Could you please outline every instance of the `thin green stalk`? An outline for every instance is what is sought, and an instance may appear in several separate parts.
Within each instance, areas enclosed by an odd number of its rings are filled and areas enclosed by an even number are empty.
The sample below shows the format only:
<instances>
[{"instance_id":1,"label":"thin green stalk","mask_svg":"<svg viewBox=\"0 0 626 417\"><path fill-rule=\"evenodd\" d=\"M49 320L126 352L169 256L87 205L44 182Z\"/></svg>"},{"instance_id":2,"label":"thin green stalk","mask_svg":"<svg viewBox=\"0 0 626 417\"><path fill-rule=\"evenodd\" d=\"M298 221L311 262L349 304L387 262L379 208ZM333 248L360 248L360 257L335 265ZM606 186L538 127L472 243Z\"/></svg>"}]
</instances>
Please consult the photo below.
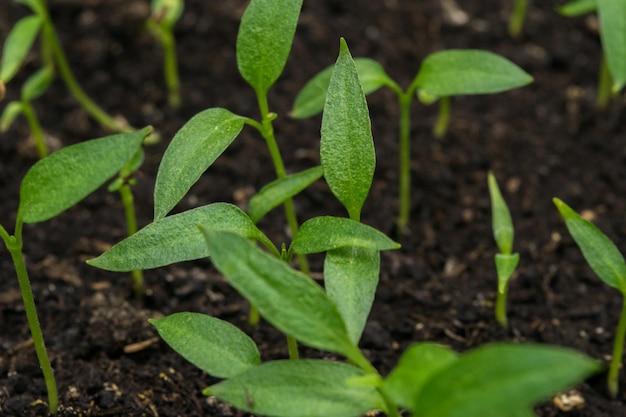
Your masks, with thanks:
<instances>
[{"instance_id":1,"label":"thin green stalk","mask_svg":"<svg viewBox=\"0 0 626 417\"><path fill-rule=\"evenodd\" d=\"M411 187L410 168L410 110L412 98L412 94L407 92L399 95L400 112L399 137L399 213L397 223L398 232L401 236L407 234L410 215L410 191Z\"/></svg>"},{"instance_id":2,"label":"thin green stalk","mask_svg":"<svg viewBox=\"0 0 626 417\"><path fill-rule=\"evenodd\" d=\"M497 291L495 310L495 314L496 320L500 323L503 328L508 328L508 322L506 310L507 295L508 291L507 290L508 286L505 286L504 291Z\"/></svg>"},{"instance_id":3,"label":"thin green stalk","mask_svg":"<svg viewBox=\"0 0 626 417\"><path fill-rule=\"evenodd\" d=\"M513 38L519 38L522 32L524 25L526 17L528 5L528 0L515 0L513 10L509 20L508 27L508 31L509 35Z\"/></svg>"},{"instance_id":4,"label":"thin green stalk","mask_svg":"<svg viewBox=\"0 0 626 417\"><path fill-rule=\"evenodd\" d=\"M599 70L597 93L596 104L598 108L602 109L606 109L610 100L612 96L612 78L605 58L602 54Z\"/></svg>"},{"instance_id":5,"label":"thin green stalk","mask_svg":"<svg viewBox=\"0 0 626 417\"><path fill-rule=\"evenodd\" d=\"M180 85L178 70L176 47L175 39L171 31L164 31L162 35L162 42L164 50L164 74L168 90L168 103L173 108L179 108L181 104Z\"/></svg>"},{"instance_id":6,"label":"thin green stalk","mask_svg":"<svg viewBox=\"0 0 626 417\"><path fill-rule=\"evenodd\" d=\"M288 347L289 357L292 360L298 360L299 358L298 344L296 339L292 337L287 335L287 343Z\"/></svg>"},{"instance_id":7,"label":"thin green stalk","mask_svg":"<svg viewBox=\"0 0 626 417\"><path fill-rule=\"evenodd\" d=\"M31 286L30 283L22 252L23 245L21 236L22 232L21 223L18 218L16 225L16 236L10 236L5 229L0 226L0 237L4 240L5 244L11 255L17 275L24 306L35 350L44 378L47 390L49 410L51 414L56 414L58 409L58 396L56 383L53 370L50 363L37 313Z\"/></svg>"},{"instance_id":8,"label":"thin green stalk","mask_svg":"<svg viewBox=\"0 0 626 417\"><path fill-rule=\"evenodd\" d=\"M34 139L38 154L39 158L42 159L49 155L49 151L47 145L45 141L43 131L40 124L33 107L27 100L22 100L22 111L27 121L29 128Z\"/></svg>"},{"instance_id":9,"label":"thin green stalk","mask_svg":"<svg viewBox=\"0 0 626 417\"><path fill-rule=\"evenodd\" d=\"M614 340L613 350L607 378L607 385L609 393L612 398L616 398L618 391L618 386L619 372L622 362L623 350L626 337L626 297L623 300L623 305Z\"/></svg>"},{"instance_id":10,"label":"thin green stalk","mask_svg":"<svg viewBox=\"0 0 626 417\"><path fill-rule=\"evenodd\" d=\"M119 192L124 208L124 210L127 227L127 235L130 236L136 233L138 229L137 224L134 202L134 199L130 184L125 183L119 187ZM144 280L142 270L133 270L131 273L133 280L133 289L136 299L142 299L144 292Z\"/></svg>"},{"instance_id":11,"label":"thin green stalk","mask_svg":"<svg viewBox=\"0 0 626 417\"><path fill-rule=\"evenodd\" d=\"M450 117L450 97L444 96L439 99L439 111L437 119L435 125L433 129L433 133L436 138L442 138L446 133L448 128Z\"/></svg>"}]
</instances>

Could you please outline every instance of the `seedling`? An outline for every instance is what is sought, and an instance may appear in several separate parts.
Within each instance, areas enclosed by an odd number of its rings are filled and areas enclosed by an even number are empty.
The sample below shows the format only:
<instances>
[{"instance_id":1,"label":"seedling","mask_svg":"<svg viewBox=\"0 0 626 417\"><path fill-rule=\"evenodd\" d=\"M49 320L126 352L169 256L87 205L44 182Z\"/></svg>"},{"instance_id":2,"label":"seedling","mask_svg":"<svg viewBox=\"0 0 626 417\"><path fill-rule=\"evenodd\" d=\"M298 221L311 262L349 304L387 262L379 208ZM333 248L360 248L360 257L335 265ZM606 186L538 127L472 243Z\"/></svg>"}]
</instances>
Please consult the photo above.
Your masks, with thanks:
<instances>
[{"instance_id":1,"label":"seedling","mask_svg":"<svg viewBox=\"0 0 626 417\"><path fill-rule=\"evenodd\" d=\"M500 251L495 257L495 262L498 279L498 289L495 308L495 316L497 320L504 328L508 327L508 323L506 309L506 304L508 289L508 283L516 268L519 262L519 253L512 253L514 230L510 212L503 198L496 180L492 172L488 172L488 184L492 208L492 227L495 240Z\"/></svg>"},{"instance_id":2,"label":"seedling","mask_svg":"<svg viewBox=\"0 0 626 417\"><path fill-rule=\"evenodd\" d=\"M389 88L397 94L400 110L399 135L399 213L397 222L398 230L401 234L407 233L410 215L410 109L413 98L417 95L423 104L431 104L439 100L440 104L438 119L434 127L434 136L441 137L446 133L450 114L450 96L460 95L497 93L526 85L532 81L532 77L506 59L490 52L477 50L448 50L432 54L423 61L420 70L407 90L403 90L397 83L388 76L380 64L370 58L356 58L355 63L365 94L369 94L384 86ZM308 82L296 98L291 114L295 118L305 118L319 113L322 109L332 69L328 67Z\"/></svg>"},{"instance_id":3,"label":"seedling","mask_svg":"<svg viewBox=\"0 0 626 417\"><path fill-rule=\"evenodd\" d=\"M517 39L521 36L523 30L527 12L529 0L514 0L513 10L510 16L507 28L510 36Z\"/></svg>"},{"instance_id":4,"label":"seedling","mask_svg":"<svg viewBox=\"0 0 626 417\"><path fill-rule=\"evenodd\" d=\"M28 172L21 183L19 208L18 208L13 236L0 224L0 237L11 255L17 275L29 326L37 356L43 373L48 393L48 403L50 412L55 414L58 406L57 390L52 368L48 358L42 331L39 323L34 300L23 255L23 245L22 232L24 224L38 223L53 218L84 198L100 186L122 168L137 151L145 137L149 134L151 129L147 128L137 132L121 134L88 141L62 149L36 163Z\"/></svg>"},{"instance_id":5,"label":"seedling","mask_svg":"<svg viewBox=\"0 0 626 417\"><path fill-rule=\"evenodd\" d=\"M626 56L624 52L626 44L626 2L619 0L570 0L569 2L557 8L558 12L567 17L574 17L597 12L599 20L600 34L603 52L600 64L598 83L598 90L596 102L599 108L606 108L611 97L615 96L626 86Z\"/></svg>"},{"instance_id":6,"label":"seedling","mask_svg":"<svg viewBox=\"0 0 626 417\"><path fill-rule=\"evenodd\" d=\"M586 261L599 278L608 285L620 291L624 297L624 303L615 334L612 356L607 377L607 385L610 396L615 398L618 392L619 384L618 380L626 334L626 264L623 256L613 242L591 222L583 218L561 200L554 198L554 203L562 216L570 233L579 247Z\"/></svg>"},{"instance_id":7,"label":"seedling","mask_svg":"<svg viewBox=\"0 0 626 417\"><path fill-rule=\"evenodd\" d=\"M173 108L179 108L181 103L180 92L180 82L178 73L178 69L176 47L176 42L173 31L176 23L182 15L184 7L184 0L152 0L151 5L151 17L146 21L146 26L160 43L163 49L164 55L164 75L168 91L168 103Z\"/></svg>"}]
</instances>

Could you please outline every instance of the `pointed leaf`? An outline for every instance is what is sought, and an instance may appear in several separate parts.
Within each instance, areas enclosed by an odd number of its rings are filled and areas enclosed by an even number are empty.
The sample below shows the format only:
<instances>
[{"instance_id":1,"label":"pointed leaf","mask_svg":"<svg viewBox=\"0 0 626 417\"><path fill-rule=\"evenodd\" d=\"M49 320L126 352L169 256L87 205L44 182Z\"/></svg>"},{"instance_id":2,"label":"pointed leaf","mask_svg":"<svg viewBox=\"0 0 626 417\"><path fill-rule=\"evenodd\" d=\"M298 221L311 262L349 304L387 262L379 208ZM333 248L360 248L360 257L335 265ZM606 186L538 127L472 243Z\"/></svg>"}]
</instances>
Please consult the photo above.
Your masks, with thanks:
<instances>
[{"instance_id":1,"label":"pointed leaf","mask_svg":"<svg viewBox=\"0 0 626 417\"><path fill-rule=\"evenodd\" d=\"M21 95L22 100L29 101L35 100L37 98L47 91L55 76L54 69L50 66L44 66L27 79L22 88Z\"/></svg>"},{"instance_id":2,"label":"pointed leaf","mask_svg":"<svg viewBox=\"0 0 626 417\"><path fill-rule=\"evenodd\" d=\"M334 66L329 66L313 77L303 88L298 94L296 98L290 115L294 118L306 118L315 115L323 110L327 92ZM372 59L366 58L355 58L354 62L364 94L367 95L377 90L381 87L388 84L393 83L380 64Z\"/></svg>"},{"instance_id":3,"label":"pointed leaf","mask_svg":"<svg viewBox=\"0 0 626 417\"><path fill-rule=\"evenodd\" d=\"M242 17L238 33L236 51L238 67L242 76L254 89L258 95L265 95L281 74L289 55L303 0L252 0L248 6Z\"/></svg>"},{"instance_id":4,"label":"pointed leaf","mask_svg":"<svg viewBox=\"0 0 626 417\"><path fill-rule=\"evenodd\" d=\"M361 209L371 186L376 160L367 104L358 77L357 73L345 40L342 37L339 56L330 82L322 119L320 153L325 178L333 194L346 208L351 219L359 222Z\"/></svg>"},{"instance_id":5,"label":"pointed leaf","mask_svg":"<svg viewBox=\"0 0 626 417\"><path fill-rule=\"evenodd\" d=\"M6 38L3 49L2 58L0 62L0 80L7 83L14 77L35 40L42 24L42 18L37 15L30 15L19 20L12 29Z\"/></svg>"},{"instance_id":6,"label":"pointed leaf","mask_svg":"<svg viewBox=\"0 0 626 417\"><path fill-rule=\"evenodd\" d=\"M623 256L613 242L592 223L584 219L562 201L556 198L553 201L565 221L567 228L581 250L585 259L593 270L606 284L619 290L626 295L626 264Z\"/></svg>"},{"instance_id":7,"label":"pointed leaf","mask_svg":"<svg viewBox=\"0 0 626 417\"><path fill-rule=\"evenodd\" d=\"M500 293L504 293L509 280L517 267L519 262L519 253L513 254L495 254L495 263L497 272L498 280L498 290Z\"/></svg>"},{"instance_id":8,"label":"pointed leaf","mask_svg":"<svg viewBox=\"0 0 626 417\"><path fill-rule=\"evenodd\" d=\"M496 180L492 172L488 172L488 186L491 200L492 212L492 226L494 237L501 253L504 254L510 254L512 251L514 235L514 230L509 209L504 199L503 198Z\"/></svg>"},{"instance_id":9,"label":"pointed leaf","mask_svg":"<svg viewBox=\"0 0 626 417\"><path fill-rule=\"evenodd\" d=\"M499 417L510 414L510 410L522 410L521 416L529 415L527 411L535 404L581 381L601 369L598 362L573 350L557 347L542 345L493 344L477 348L467 353L431 377L426 383L415 400L413 408L417 417Z\"/></svg>"},{"instance_id":10,"label":"pointed leaf","mask_svg":"<svg viewBox=\"0 0 626 417\"><path fill-rule=\"evenodd\" d=\"M140 146L144 138L151 132L152 128L147 128L131 133L124 133L91 140L64 148L37 162L27 173L21 184L19 213L25 223L34 223L44 221L56 216L87 196L118 172L135 153Z\"/></svg>"},{"instance_id":11,"label":"pointed leaf","mask_svg":"<svg viewBox=\"0 0 626 417\"><path fill-rule=\"evenodd\" d=\"M222 273L232 286L254 305L265 319L283 332L312 347L339 353L351 358L357 348L350 342L345 325L336 307L323 291L321 287L307 276L291 268L283 261L268 254L248 240L235 234L221 231L211 231L203 228L214 266Z\"/></svg>"},{"instance_id":12,"label":"pointed leaf","mask_svg":"<svg viewBox=\"0 0 626 417\"><path fill-rule=\"evenodd\" d=\"M622 0L597 0L597 8L600 25L600 32L603 49L609 69L614 82L613 91L618 93L626 84L626 1Z\"/></svg>"},{"instance_id":13,"label":"pointed leaf","mask_svg":"<svg viewBox=\"0 0 626 417\"><path fill-rule=\"evenodd\" d=\"M404 408L411 409L414 405L415 398L417 398L421 390L431 377L458 359L458 355L454 351L447 347L433 343L427 342L413 344L404 351L397 365L392 371L384 382L382 389L397 404Z\"/></svg>"},{"instance_id":14,"label":"pointed leaf","mask_svg":"<svg viewBox=\"0 0 626 417\"><path fill-rule=\"evenodd\" d=\"M255 224L270 211L280 205L306 188L315 181L322 177L324 171L320 165L295 174L280 178L265 186L254 196L250 200L248 206L248 213Z\"/></svg>"},{"instance_id":15,"label":"pointed leaf","mask_svg":"<svg viewBox=\"0 0 626 417\"><path fill-rule=\"evenodd\" d=\"M325 288L329 298L334 301L345 323L348 333L353 344L358 345L374 300L379 278L380 264L380 254L377 250L355 247L342 247L342 248L329 251L326 255L324 265L324 280Z\"/></svg>"},{"instance_id":16,"label":"pointed leaf","mask_svg":"<svg viewBox=\"0 0 626 417\"><path fill-rule=\"evenodd\" d=\"M150 319L149 322L155 326L159 334L168 345L187 360L210 375L221 378L231 378L243 372L260 364L260 356L256 345L252 339L236 327L228 322L203 314L187 312L182 312L156 319Z\"/></svg>"},{"instance_id":17,"label":"pointed leaf","mask_svg":"<svg viewBox=\"0 0 626 417\"><path fill-rule=\"evenodd\" d=\"M204 236L198 228L198 224L213 230L227 230L252 239L256 239L266 244L271 244L268 239L252 222L244 212L234 205L225 203L215 203L165 217L152 223L115 245L109 250L98 257L88 261L89 265L103 269L122 272L155 268L175 263L203 258L210 255Z\"/></svg>"},{"instance_id":18,"label":"pointed leaf","mask_svg":"<svg viewBox=\"0 0 626 417\"><path fill-rule=\"evenodd\" d=\"M597 4L596 0L572 0L564 4L556 7L556 11L560 14L567 17L575 17L591 13L597 11Z\"/></svg>"},{"instance_id":19,"label":"pointed leaf","mask_svg":"<svg viewBox=\"0 0 626 417\"><path fill-rule=\"evenodd\" d=\"M162 218L178 203L206 170L227 148L237 136L243 128L244 118L221 108L211 108L198 113L187 122L175 135L164 154L158 170L154 194L155 205L154 214L155 220Z\"/></svg>"},{"instance_id":20,"label":"pointed leaf","mask_svg":"<svg viewBox=\"0 0 626 417\"><path fill-rule=\"evenodd\" d=\"M13 101L8 103L4 110L0 119L0 132L6 132L10 127L14 121L23 111L23 106L21 102L17 101Z\"/></svg>"},{"instance_id":21,"label":"pointed leaf","mask_svg":"<svg viewBox=\"0 0 626 417\"><path fill-rule=\"evenodd\" d=\"M259 415L269 415L277 417L309 417L313 416L336 417L355 417L363 415L370 410L383 407L382 399L373 387L357 387L347 384L346 380L364 375L363 371L353 366L341 363L319 360L280 360L265 363L233 378L219 383L208 388L203 392L207 395L213 395L232 404L239 409Z\"/></svg>"},{"instance_id":22,"label":"pointed leaf","mask_svg":"<svg viewBox=\"0 0 626 417\"><path fill-rule=\"evenodd\" d=\"M497 93L526 85L532 82L532 77L510 61L491 52L479 50L455 50L451 49L431 54L423 62L417 77L417 85L426 95L441 97L459 95Z\"/></svg>"},{"instance_id":23,"label":"pointed leaf","mask_svg":"<svg viewBox=\"0 0 626 417\"><path fill-rule=\"evenodd\" d=\"M291 245L290 250L300 254L306 254L319 253L343 247L358 247L381 251L386 250L397 249L401 246L381 232L367 225L345 218L329 216L319 216L306 221L301 226Z\"/></svg>"}]
</instances>

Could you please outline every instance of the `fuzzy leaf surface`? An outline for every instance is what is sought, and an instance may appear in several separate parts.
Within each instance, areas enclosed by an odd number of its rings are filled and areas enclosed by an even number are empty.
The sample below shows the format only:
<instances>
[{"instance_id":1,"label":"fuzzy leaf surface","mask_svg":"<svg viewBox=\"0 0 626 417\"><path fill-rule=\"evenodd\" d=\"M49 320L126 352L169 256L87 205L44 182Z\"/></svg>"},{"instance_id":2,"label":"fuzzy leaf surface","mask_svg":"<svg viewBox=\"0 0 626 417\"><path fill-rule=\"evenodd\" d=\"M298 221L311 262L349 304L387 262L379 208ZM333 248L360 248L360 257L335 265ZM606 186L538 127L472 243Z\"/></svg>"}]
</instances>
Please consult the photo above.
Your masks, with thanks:
<instances>
[{"instance_id":1,"label":"fuzzy leaf surface","mask_svg":"<svg viewBox=\"0 0 626 417\"><path fill-rule=\"evenodd\" d=\"M323 110L330 81L334 68L333 66L329 66L310 79L296 97L290 116L297 119L310 117L317 114ZM367 58L355 58L354 62L364 94L367 95L392 82L380 64L374 60Z\"/></svg>"},{"instance_id":2,"label":"fuzzy leaf surface","mask_svg":"<svg viewBox=\"0 0 626 417\"><path fill-rule=\"evenodd\" d=\"M227 322L204 314L187 312L183 312L156 319L150 319L149 322L154 325L162 339L175 351L197 367L210 375L221 378L230 378L260 364L260 356L255 343L250 337L233 325Z\"/></svg>"},{"instance_id":3,"label":"fuzzy leaf surface","mask_svg":"<svg viewBox=\"0 0 626 417\"><path fill-rule=\"evenodd\" d=\"M244 118L221 108L210 108L197 114L188 121L175 135L164 154L158 170L155 186L154 197L155 205L154 214L155 220L162 218L180 201L206 170L228 147L242 130L244 125Z\"/></svg>"},{"instance_id":4,"label":"fuzzy leaf surface","mask_svg":"<svg viewBox=\"0 0 626 417\"><path fill-rule=\"evenodd\" d=\"M30 15L21 19L16 23L7 36L4 44L2 56L0 63L0 80L7 83L14 77L32 46L41 28L42 22L42 18L37 15Z\"/></svg>"},{"instance_id":5,"label":"fuzzy leaf surface","mask_svg":"<svg viewBox=\"0 0 626 417\"><path fill-rule=\"evenodd\" d=\"M140 147L144 138L151 132L151 128L145 128L135 132L118 134L91 140L66 147L37 162L27 173L22 181L20 192L20 205L18 211L25 223L34 223L47 220L57 215L75 204L94 191L119 171Z\"/></svg>"},{"instance_id":6,"label":"fuzzy leaf surface","mask_svg":"<svg viewBox=\"0 0 626 417\"><path fill-rule=\"evenodd\" d=\"M505 58L491 52L479 50L457 50L451 49L430 54L423 62L417 77L417 84L419 89L431 96L441 97L459 95L497 93L526 85L533 81L532 77L516 65Z\"/></svg>"},{"instance_id":7,"label":"fuzzy leaf surface","mask_svg":"<svg viewBox=\"0 0 626 417\"><path fill-rule=\"evenodd\" d=\"M579 247L584 257L590 266L600 279L610 286L617 289L624 294L626 294L626 264L623 256L614 243L601 231L596 226L579 215L565 203L556 198L553 201L564 220L568 230Z\"/></svg>"},{"instance_id":8,"label":"fuzzy leaf surface","mask_svg":"<svg viewBox=\"0 0 626 417\"><path fill-rule=\"evenodd\" d=\"M122 272L155 268L175 263L203 258L211 255L209 251L202 233L198 227L200 225L208 229L225 230L265 243L269 242L268 238L257 228L243 211L234 205L225 203L214 203L165 217L150 224L115 245L109 250L98 257L88 261L89 265L107 270Z\"/></svg>"},{"instance_id":9,"label":"fuzzy leaf surface","mask_svg":"<svg viewBox=\"0 0 626 417\"><path fill-rule=\"evenodd\" d=\"M364 375L363 371L351 365L336 362L308 359L310 360L280 360L268 362L208 388L203 392L207 395L213 395L232 404L239 409L255 414L279 417L310 417L314 416L335 417L355 417L363 415L368 411L377 408L382 408L382 399L373 387L357 387L347 384L346 380Z\"/></svg>"},{"instance_id":10,"label":"fuzzy leaf surface","mask_svg":"<svg viewBox=\"0 0 626 417\"><path fill-rule=\"evenodd\" d=\"M358 349L351 343L344 323L336 307L320 286L307 276L293 269L285 262L265 252L247 239L229 232L214 231L203 228L213 263L235 289L254 305L265 319L283 332L312 347L342 354L350 358Z\"/></svg>"},{"instance_id":11,"label":"fuzzy leaf surface","mask_svg":"<svg viewBox=\"0 0 626 417\"><path fill-rule=\"evenodd\" d=\"M520 410L516 415L527 416L533 405L581 381L601 369L598 362L573 350L545 345L520 345L503 343L482 346L463 355L428 379L414 401L413 409L415 417L499 417L510 414L511 410Z\"/></svg>"},{"instance_id":12,"label":"fuzzy leaf surface","mask_svg":"<svg viewBox=\"0 0 626 417\"><path fill-rule=\"evenodd\" d=\"M248 206L248 212L253 222L256 223L270 211L283 203L289 198L293 197L314 182L323 176L323 170L321 166L317 166L298 173L289 175L283 178L278 179L265 186L255 195L250 200Z\"/></svg>"},{"instance_id":13,"label":"fuzzy leaf surface","mask_svg":"<svg viewBox=\"0 0 626 417\"><path fill-rule=\"evenodd\" d=\"M320 253L344 247L358 247L380 251L397 249L401 246L381 232L369 226L350 219L330 216L320 216L308 220L302 224L289 249L300 254Z\"/></svg>"},{"instance_id":14,"label":"fuzzy leaf surface","mask_svg":"<svg viewBox=\"0 0 626 417\"><path fill-rule=\"evenodd\" d=\"M376 160L368 109L355 66L346 43L342 37L340 44L340 52L329 85L322 120L321 133L320 156L325 178L333 194L346 208L351 219L359 221L361 210L372 183Z\"/></svg>"},{"instance_id":15,"label":"fuzzy leaf surface","mask_svg":"<svg viewBox=\"0 0 626 417\"><path fill-rule=\"evenodd\" d=\"M237 38L236 54L239 71L242 76L253 88L259 95L265 95L278 78L282 72L290 52L303 0L252 0L248 6L242 17Z\"/></svg>"},{"instance_id":16,"label":"fuzzy leaf surface","mask_svg":"<svg viewBox=\"0 0 626 417\"><path fill-rule=\"evenodd\" d=\"M613 79L613 92L619 92L626 84L626 1L622 0L596 0L597 4L597 9L600 25L600 32L603 49L610 72Z\"/></svg>"},{"instance_id":17,"label":"fuzzy leaf surface","mask_svg":"<svg viewBox=\"0 0 626 417\"><path fill-rule=\"evenodd\" d=\"M488 175L488 186L491 200L492 214L492 227L495 240L501 253L506 254L511 254L513 245L514 234L514 230L510 212L498 185L495 177L491 171Z\"/></svg>"}]
</instances>

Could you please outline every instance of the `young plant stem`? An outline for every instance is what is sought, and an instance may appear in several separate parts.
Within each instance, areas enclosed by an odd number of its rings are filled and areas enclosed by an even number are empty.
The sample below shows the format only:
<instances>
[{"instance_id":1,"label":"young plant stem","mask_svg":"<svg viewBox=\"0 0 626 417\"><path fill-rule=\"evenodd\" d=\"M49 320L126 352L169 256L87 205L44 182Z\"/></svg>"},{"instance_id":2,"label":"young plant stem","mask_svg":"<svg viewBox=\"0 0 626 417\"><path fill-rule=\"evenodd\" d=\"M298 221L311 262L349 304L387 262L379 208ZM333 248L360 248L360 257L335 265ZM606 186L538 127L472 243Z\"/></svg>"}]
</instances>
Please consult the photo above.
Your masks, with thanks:
<instances>
[{"instance_id":1,"label":"young plant stem","mask_svg":"<svg viewBox=\"0 0 626 417\"><path fill-rule=\"evenodd\" d=\"M607 378L607 385L609 393L612 398L616 398L619 389L618 384L619 372L622 362L623 350L626 337L626 297L623 300L623 305L614 340L613 350Z\"/></svg>"},{"instance_id":2,"label":"young plant stem","mask_svg":"<svg viewBox=\"0 0 626 417\"><path fill-rule=\"evenodd\" d=\"M17 275L24 306L35 350L44 378L48 395L48 404L50 413L56 414L58 407L58 396L56 383L53 370L50 363L37 313L33 294L23 256L22 228L22 224L19 217L16 226L15 236L10 236L2 226L0 226L0 235L11 255Z\"/></svg>"},{"instance_id":3,"label":"young plant stem","mask_svg":"<svg viewBox=\"0 0 626 417\"><path fill-rule=\"evenodd\" d=\"M612 96L612 78L607 64L606 59L603 54L601 60L599 70L597 93L596 104L598 108L602 109L606 109L610 100Z\"/></svg>"},{"instance_id":4,"label":"young plant stem","mask_svg":"<svg viewBox=\"0 0 626 417\"><path fill-rule=\"evenodd\" d=\"M495 312L496 319L503 328L508 328L508 321L506 312L507 290L508 286L509 285L505 286L503 291L497 291L496 301Z\"/></svg>"},{"instance_id":5,"label":"young plant stem","mask_svg":"<svg viewBox=\"0 0 626 417\"><path fill-rule=\"evenodd\" d=\"M530 0L514 0L514 7L508 23L508 32L511 37L516 39L519 38L522 32L527 13L528 1Z\"/></svg>"},{"instance_id":6,"label":"young plant stem","mask_svg":"<svg viewBox=\"0 0 626 417\"><path fill-rule=\"evenodd\" d=\"M42 159L49 155L49 151L47 145L45 141L43 131L36 115L35 111L30 102L26 100L22 100L22 112L26 119L28 124L35 143L39 159Z\"/></svg>"},{"instance_id":7,"label":"young plant stem","mask_svg":"<svg viewBox=\"0 0 626 417\"><path fill-rule=\"evenodd\" d=\"M287 336L287 341L289 357L292 360L298 360L299 358L298 344L296 339L290 336Z\"/></svg>"},{"instance_id":8,"label":"young plant stem","mask_svg":"<svg viewBox=\"0 0 626 417\"><path fill-rule=\"evenodd\" d=\"M437 119L435 125L433 129L433 135L439 139L443 137L446 133L448 128L450 116L450 97L443 96L439 100L439 111Z\"/></svg>"},{"instance_id":9,"label":"young plant stem","mask_svg":"<svg viewBox=\"0 0 626 417\"><path fill-rule=\"evenodd\" d=\"M180 85L178 70L176 48L175 40L172 33L164 31L161 38L164 51L164 75L168 90L168 103L173 108L179 108L181 104Z\"/></svg>"},{"instance_id":10,"label":"young plant stem","mask_svg":"<svg viewBox=\"0 0 626 417\"><path fill-rule=\"evenodd\" d=\"M126 183L120 186L118 191L120 195L124 210L127 227L127 235L130 236L136 233L138 229L135 211L134 199L130 184ZM144 293L144 283L143 272L140 270L134 270L130 272L133 279L133 289L136 299L141 300Z\"/></svg>"}]
</instances>

